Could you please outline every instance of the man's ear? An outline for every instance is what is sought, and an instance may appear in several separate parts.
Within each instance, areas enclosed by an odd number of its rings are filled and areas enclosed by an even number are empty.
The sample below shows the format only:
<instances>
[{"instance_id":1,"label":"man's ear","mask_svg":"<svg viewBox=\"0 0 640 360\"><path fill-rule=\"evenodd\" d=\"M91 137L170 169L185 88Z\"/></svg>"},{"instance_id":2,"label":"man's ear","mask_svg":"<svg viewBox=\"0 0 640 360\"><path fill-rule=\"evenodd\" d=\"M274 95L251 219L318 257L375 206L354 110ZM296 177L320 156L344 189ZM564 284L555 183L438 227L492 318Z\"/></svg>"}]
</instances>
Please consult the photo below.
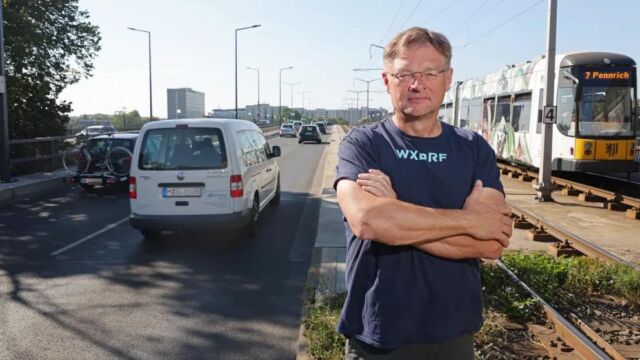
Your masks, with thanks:
<instances>
[{"instance_id":1,"label":"man's ear","mask_svg":"<svg viewBox=\"0 0 640 360\"><path fill-rule=\"evenodd\" d=\"M452 82L453 74L453 68L450 67L447 71L445 75L446 77L446 89L447 91L450 90L450 86Z\"/></svg>"},{"instance_id":2,"label":"man's ear","mask_svg":"<svg viewBox=\"0 0 640 360\"><path fill-rule=\"evenodd\" d=\"M389 78L387 73L386 72L382 72L382 76L384 85L386 89L387 93L390 93L389 84Z\"/></svg>"}]
</instances>

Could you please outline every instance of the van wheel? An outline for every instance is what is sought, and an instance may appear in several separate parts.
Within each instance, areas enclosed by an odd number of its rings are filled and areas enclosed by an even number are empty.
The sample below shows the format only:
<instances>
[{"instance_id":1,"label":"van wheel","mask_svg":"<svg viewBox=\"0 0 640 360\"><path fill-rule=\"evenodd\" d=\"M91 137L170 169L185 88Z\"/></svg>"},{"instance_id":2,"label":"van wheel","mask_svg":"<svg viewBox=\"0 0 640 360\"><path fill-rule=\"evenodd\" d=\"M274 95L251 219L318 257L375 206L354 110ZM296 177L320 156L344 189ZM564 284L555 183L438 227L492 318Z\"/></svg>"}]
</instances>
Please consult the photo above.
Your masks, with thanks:
<instances>
[{"instance_id":1,"label":"van wheel","mask_svg":"<svg viewBox=\"0 0 640 360\"><path fill-rule=\"evenodd\" d=\"M281 193L280 184L280 179L278 175L277 183L276 192L274 196L271 201L271 205L277 206L280 202Z\"/></svg>"},{"instance_id":2,"label":"van wheel","mask_svg":"<svg viewBox=\"0 0 640 360\"><path fill-rule=\"evenodd\" d=\"M257 194L254 198L253 204L251 210L251 218L249 223L246 228L246 232L249 238L253 238L257 236L259 232L259 200Z\"/></svg>"},{"instance_id":3,"label":"van wheel","mask_svg":"<svg viewBox=\"0 0 640 360\"><path fill-rule=\"evenodd\" d=\"M153 230L140 230L140 231L143 236L145 240L157 240L161 235L161 231Z\"/></svg>"}]
</instances>

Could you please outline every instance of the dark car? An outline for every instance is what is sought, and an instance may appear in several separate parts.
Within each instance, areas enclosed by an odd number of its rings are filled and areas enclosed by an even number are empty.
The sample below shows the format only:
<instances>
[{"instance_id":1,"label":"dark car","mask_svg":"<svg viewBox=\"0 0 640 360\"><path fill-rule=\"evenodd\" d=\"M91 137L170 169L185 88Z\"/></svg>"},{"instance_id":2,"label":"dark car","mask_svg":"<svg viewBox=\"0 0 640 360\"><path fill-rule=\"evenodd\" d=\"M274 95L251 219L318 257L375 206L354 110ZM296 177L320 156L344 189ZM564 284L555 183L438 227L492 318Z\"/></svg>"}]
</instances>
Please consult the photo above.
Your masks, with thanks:
<instances>
[{"instance_id":1,"label":"dark car","mask_svg":"<svg viewBox=\"0 0 640 360\"><path fill-rule=\"evenodd\" d=\"M65 168L69 171L75 175L64 177L65 183L75 183L80 184L83 189L88 190L98 187L108 187L118 185L128 184L129 173L134 147L138 137L138 133L116 133L109 135L101 135L88 139L86 143L79 148L65 156Z\"/></svg>"},{"instance_id":2,"label":"dark car","mask_svg":"<svg viewBox=\"0 0 640 360\"><path fill-rule=\"evenodd\" d=\"M302 143L306 141L313 141L318 143L322 142L320 129L315 125L305 125L300 128L299 134L299 138L298 143Z\"/></svg>"},{"instance_id":3,"label":"dark car","mask_svg":"<svg viewBox=\"0 0 640 360\"><path fill-rule=\"evenodd\" d=\"M327 134L326 128L325 124L321 122L314 123L319 129L322 134Z\"/></svg>"}]
</instances>

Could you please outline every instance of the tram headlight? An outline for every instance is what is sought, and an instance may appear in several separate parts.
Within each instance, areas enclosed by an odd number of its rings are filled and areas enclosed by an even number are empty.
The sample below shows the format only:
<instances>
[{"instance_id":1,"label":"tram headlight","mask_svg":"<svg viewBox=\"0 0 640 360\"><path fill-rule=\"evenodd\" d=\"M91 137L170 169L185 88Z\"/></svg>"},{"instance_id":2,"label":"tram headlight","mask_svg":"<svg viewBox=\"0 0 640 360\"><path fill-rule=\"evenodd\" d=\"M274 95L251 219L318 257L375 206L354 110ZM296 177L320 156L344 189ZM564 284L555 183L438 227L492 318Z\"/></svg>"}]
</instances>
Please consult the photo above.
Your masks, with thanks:
<instances>
[{"instance_id":1,"label":"tram headlight","mask_svg":"<svg viewBox=\"0 0 640 360\"><path fill-rule=\"evenodd\" d=\"M583 151L585 156L591 156L593 153L593 143L591 142L585 142L584 147L584 151Z\"/></svg>"}]
</instances>

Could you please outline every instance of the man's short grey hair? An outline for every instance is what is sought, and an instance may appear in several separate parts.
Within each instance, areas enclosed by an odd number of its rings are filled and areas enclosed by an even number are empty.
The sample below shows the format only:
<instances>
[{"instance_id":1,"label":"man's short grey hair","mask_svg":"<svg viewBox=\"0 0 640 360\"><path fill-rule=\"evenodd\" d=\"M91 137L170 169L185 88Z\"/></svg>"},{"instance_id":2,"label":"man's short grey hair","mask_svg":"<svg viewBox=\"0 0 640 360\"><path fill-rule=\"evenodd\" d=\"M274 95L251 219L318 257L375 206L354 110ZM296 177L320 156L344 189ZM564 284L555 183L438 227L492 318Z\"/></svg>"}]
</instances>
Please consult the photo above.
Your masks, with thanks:
<instances>
[{"instance_id":1,"label":"man's short grey hair","mask_svg":"<svg viewBox=\"0 0 640 360\"><path fill-rule=\"evenodd\" d=\"M416 45L420 45L429 44L435 48L437 52L441 54L445 59L448 67L450 66L452 55L452 49L449 41L443 34L420 27L412 27L396 35L387 45L384 50L383 59L385 66L391 63L399 54L401 50Z\"/></svg>"}]
</instances>

